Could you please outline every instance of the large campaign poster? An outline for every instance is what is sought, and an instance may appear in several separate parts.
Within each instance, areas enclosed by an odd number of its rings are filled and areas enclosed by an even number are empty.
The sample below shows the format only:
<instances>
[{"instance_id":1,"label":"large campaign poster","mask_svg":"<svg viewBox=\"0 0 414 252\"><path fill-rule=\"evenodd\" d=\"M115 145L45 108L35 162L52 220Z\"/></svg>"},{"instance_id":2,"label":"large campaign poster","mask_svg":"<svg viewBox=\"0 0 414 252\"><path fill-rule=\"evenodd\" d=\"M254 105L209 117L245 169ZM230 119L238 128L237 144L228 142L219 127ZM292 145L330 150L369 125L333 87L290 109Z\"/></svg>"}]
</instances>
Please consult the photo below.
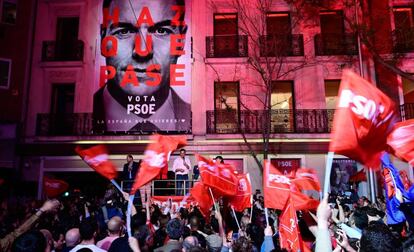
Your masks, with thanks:
<instances>
[{"instance_id":1,"label":"large campaign poster","mask_svg":"<svg viewBox=\"0 0 414 252\"><path fill-rule=\"evenodd\" d=\"M94 93L93 108L94 130L97 133L114 132L135 132L139 133L162 132L191 132L191 28L191 1L175 0L102 0L99 41L100 54L102 63L99 67L99 89Z\"/></svg>"},{"instance_id":2,"label":"large campaign poster","mask_svg":"<svg viewBox=\"0 0 414 252\"><path fill-rule=\"evenodd\" d=\"M349 159L339 159L341 158L333 160L332 168L330 180L331 188L331 192L336 195L343 195L347 192L351 191L350 177L356 173L357 173L357 162L353 160Z\"/></svg>"}]
</instances>

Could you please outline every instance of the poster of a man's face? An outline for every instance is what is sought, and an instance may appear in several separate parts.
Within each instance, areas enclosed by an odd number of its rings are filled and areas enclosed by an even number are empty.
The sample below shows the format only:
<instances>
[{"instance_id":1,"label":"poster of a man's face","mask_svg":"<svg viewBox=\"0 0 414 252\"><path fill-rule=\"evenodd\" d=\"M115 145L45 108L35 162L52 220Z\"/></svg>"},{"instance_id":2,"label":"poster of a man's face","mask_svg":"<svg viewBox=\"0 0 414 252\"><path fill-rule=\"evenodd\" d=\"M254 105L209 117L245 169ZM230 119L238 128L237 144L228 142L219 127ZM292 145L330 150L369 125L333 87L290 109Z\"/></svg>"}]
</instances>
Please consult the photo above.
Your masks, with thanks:
<instances>
[{"instance_id":1,"label":"poster of a man's face","mask_svg":"<svg viewBox=\"0 0 414 252\"><path fill-rule=\"evenodd\" d=\"M101 66L100 77L100 89L94 94L94 126L96 131L110 132L115 131L137 131L141 132L170 131L189 132L191 128L191 106L184 100L189 98L188 94L191 90L190 75L190 49L186 40L189 35L190 22L186 17L190 8L186 5L184 0L138 0L134 1L124 0L104 0L101 31L101 53L105 58L106 66Z\"/></svg>"},{"instance_id":2,"label":"poster of a man's face","mask_svg":"<svg viewBox=\"0 0 414 252\"><path fill-rule=\"evenodd\" d=\"M357 171L357 162L353 160L349 159L334 159L333 161L331 175L330 179L331 189L332 193L336 195L342 195L346 192L350 191L350 187L351 185L349 181L350 177L356 173Z\"/></svg>"}]
</instances>

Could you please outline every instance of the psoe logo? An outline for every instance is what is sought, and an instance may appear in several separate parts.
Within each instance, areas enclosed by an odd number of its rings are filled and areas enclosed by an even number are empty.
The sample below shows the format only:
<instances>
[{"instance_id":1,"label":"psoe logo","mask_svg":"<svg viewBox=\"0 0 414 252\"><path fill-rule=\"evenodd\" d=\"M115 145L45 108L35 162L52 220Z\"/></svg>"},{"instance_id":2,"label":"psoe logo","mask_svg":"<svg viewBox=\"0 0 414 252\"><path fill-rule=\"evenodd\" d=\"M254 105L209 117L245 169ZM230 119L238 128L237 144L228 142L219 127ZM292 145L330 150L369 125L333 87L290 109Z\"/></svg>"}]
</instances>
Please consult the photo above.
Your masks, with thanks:
<instances>
[{"instance_id":1,"label":"psoe logo","mask_svg":"<svg viewBox=\"0 0 414 252\"><path fill-rule=\"evenodd\" d=\"M103 162L107 161L108 159L108 154L100 154L98 155L93 157L85 156L84 159L85 162L92 166L97 166Z\"/></svg>"},{"instance_id":2,"label":"psoe logo","mask_svg":"<svg viewBox=\"0 0 414 252\"><path fill-rule=\"evenodd\" d=\"M351 90L347 89L343 89L341 93L338 107L343 108L350 108L352 112L359 116L361 116L368 120L373 120L376 115L381 114L385 111L385 107L381 104L377 105L374 101L363 96L354 94Z\"/></svg>"},{"instance_id":3,"label":"psoe logo","mask_svg":"<svg viewBox=\"0 0 414 252\"><path fill-rule=\"evenodd\" d=\"M244 179L240 179L238 185L238 190L244 192L248 190L247 185L247 183L245 179L243 178Z\"/></svg>"},{"instance_id":4,"label":"psoe logo","mask_svg":"<svg viewBox=\"0 0 414 252\"><path fill-rule=\"evenodd\" d=\"M268 176L269 182L281 183L290 185L291 183L289 178L285 176L281 175L273 174L269 174L269 178Z\"/></svg>"},{"instance_id":5,"label":"psoe logo","mask_svg":"<svg viewBox=\"0 0 414 252\"><path fill-rule=\"evenodd\" d=\"M149 166L154 167L162 168L163 167L166 165L165 160L165 154L163 153L158 153L154 151L150 150L146 150L144 154L145 155L144 160Z\"/></svg>"}]
</instances>

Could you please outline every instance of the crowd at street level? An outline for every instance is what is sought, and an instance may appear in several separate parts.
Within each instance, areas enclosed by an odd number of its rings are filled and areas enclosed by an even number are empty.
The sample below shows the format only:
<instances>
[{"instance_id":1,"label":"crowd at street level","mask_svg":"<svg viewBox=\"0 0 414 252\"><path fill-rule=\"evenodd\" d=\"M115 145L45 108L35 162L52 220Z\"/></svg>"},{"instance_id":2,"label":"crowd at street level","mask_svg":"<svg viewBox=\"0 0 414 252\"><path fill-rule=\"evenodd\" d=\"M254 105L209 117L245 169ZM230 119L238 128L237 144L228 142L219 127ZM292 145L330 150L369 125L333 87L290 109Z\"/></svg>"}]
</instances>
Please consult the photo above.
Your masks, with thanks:
<instances>
[{"instance_id":1,"label":"crowd at street level","mask_svg":"<svg viewBox=\"0 0 414 252\"><path fill-rule=\"evenodd\" d=\"M1 232L0 251L137 251L281 251L279 244L278 219L280 212L269 209L269 226L266 225L263 196L258 191L254 195L253 208L237 213L240 229L236 223L229 206L219 199L209 216L203 216L195 205L188 208L174 208L167 204L160 206L151 203L151 199L145 203L145 208L132 209L132 222L133 238L125 236L125 211L128 194L122 195L109 185L104 198L92 197L87 198L78 193L58 199L48 200L41 205L35 200L2 200L0 214ZM305 246L304 251L414 251L414 238L411 227L404 224L386 226L385 201L379 197L374 204L364 197L356 201L331 196L324 199L320 204L315 215L311 212L298 212L298 223Z\"/></svg>"}]
</instances>

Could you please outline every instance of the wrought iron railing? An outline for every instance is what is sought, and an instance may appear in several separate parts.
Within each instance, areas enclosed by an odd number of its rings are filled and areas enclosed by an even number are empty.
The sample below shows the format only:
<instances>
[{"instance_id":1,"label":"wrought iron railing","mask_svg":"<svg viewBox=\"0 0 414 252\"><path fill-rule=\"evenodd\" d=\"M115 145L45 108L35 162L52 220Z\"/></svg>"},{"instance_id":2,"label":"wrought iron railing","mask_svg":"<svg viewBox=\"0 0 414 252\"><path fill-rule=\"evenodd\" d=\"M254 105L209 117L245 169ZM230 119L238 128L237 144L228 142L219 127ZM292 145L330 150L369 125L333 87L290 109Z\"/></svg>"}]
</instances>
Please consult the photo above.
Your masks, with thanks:
<instances>
[{"instance_id":1,"label":"wrought iron railing","mask_svg":"<svg viewBox=\"0 0 414 252\"><path fill-rule=\"evenodd\" d=\"M408 103L400 105L400 110L401 120L403 121L407 120L412 119L414 118L414 103Z\"/></svg>"},{"instance_id":2,"label":"wrought iron railing","mask_svg":"<svg viewBox=\"0 0 414 252\"><path fill-rule=\"evenodd\" d=\"M334 110L318 109L298 109L294 110L284 109L270 110L270 133L329 133L332 126L332 123ZM238 111L232 110L234 111L207 111L207 134L220 134L239 133L243 132L249 134L262 133L266 126L265 122L268 117L265 110L245 111L247 110ZM238 120L231 120L235 118Z\"/></svg>"},{"instance_id":3,"label":"wrought iron railing","mask_svg":"<svg viewBox=\"0 0 414 252\"><path fill-rule=\"evenodd\" d=\"M263 57L296 56L304 56L304 49L303 34L275 34L273 35L260 36L260 55Z\"/></svg>"},{"instance_id":4,"label":"wrought iron railing","mask_svg":"<svg viewBox=\"0 0 414 252\"><path fill-rule=\"evenodd\" d=\"M82 61L84 52L84 42L80 40L77 40L70 43L69 42L49 41L43 41L42 50L42 61Z\"/></svg>"},{"instance_id":5,"label":"wrought iron railing","mask_svg":"<svg viewBox=\"0 0 414 252\"><path fill-rule=\"evenodd\" d=\"M36 135L41 136L73 136L88 135L92 134L92 113L75 113L71 114L37 114Z\"/></svg>"},{"instance_id":6,"label":"wrought iron railing","mask_svg":"<svg viewBox=\"0 0 414 252\"><path fill-rule=\"evenodd\" d=\"M215 36L210 36L206 37L206 58L216 58L237 57L248 57L248 39L247 35L217 35Z\"/></svg>"},{"instance_id":7,"label":"wrought iron railing","mask_svg":"<svg viewBox=\"0 0 414 252\"><path fill-rule=\"evenodd\" d=\"M316 34L314 38L315 46L315 52L316 56L337 55L354 55L358 54L358 50L357 39L356 35L352 33L326 33L324 34Z\"/></svg>"},{"instance_id":8,"label":"wrought iron railing","mask_svg":"<svg viewBox=\"0 0 414 252\"><path fill-rule=\"evenodd\" d=\"M407 29L401 30L403 29L394 30L392 33L394 48L394 52L397 53L401 53L414 52L414 28L410 28L412 29Z\"/></svg>"}]
</instances>

